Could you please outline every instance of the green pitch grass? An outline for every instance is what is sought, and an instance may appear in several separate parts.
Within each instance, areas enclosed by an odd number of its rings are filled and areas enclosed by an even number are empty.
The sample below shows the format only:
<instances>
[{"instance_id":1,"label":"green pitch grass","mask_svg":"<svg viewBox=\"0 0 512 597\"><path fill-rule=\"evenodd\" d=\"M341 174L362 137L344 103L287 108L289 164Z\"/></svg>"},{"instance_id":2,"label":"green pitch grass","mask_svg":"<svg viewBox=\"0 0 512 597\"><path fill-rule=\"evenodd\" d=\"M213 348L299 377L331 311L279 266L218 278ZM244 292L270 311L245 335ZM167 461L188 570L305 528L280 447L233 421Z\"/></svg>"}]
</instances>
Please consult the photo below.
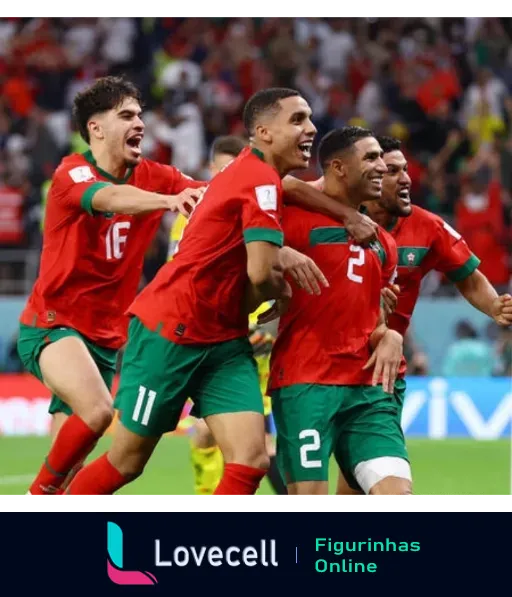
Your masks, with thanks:
<instances>
[{"instance_id":1,"label":"green pitch grass","mask_svg":"<svg viewBox=\"0 0 512 597\"><path fill-rule=\"evenodd\" d=\"M469 439L431 440L408 440L408 444L415 482L414 487L415 494L485 494L492 495L510 493L510 444L509 440L487 441L477 441ZM188 437L165 437L160 443L143 476L119 492L127 494L176 494L187 495L193 493L193 479L189 456ZM0 437L0 494L25 494L32 478L37 471L49 447L49 437ZM111 440L105 437L93 454L98 455L105 451ZM272 490L265 479L259 493L270 494ZM334 490L336 476L334 462L331 466L332 488Z\"/></svg>"}]
</instances>

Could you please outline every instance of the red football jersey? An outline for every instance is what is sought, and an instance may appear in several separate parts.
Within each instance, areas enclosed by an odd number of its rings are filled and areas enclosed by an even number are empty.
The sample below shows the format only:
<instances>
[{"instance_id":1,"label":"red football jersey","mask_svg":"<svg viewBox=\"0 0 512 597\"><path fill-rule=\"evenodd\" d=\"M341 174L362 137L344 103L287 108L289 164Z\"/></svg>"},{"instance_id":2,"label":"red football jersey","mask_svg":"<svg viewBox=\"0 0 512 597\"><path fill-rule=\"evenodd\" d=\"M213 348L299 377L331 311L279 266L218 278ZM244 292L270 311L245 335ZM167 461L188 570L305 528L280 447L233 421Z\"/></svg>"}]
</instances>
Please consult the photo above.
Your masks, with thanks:
<instances>
[{"instance_id":1,"label":"red football jersey","mask_svg":"<svg viewBox=\"0 0 512 597\"><path fill-rule=\"evenodd\" d=\"M310 295L301 290L295 290L287 313L281 317L277 339L272 353L269 389L303 383L338 385L371 385L372 371L361 370L370 356L369 339L379 320L382 287L390 284L396 272L397 253L394 241L386 231L379 229L377 241L370 247L364 248L351 241L345 228L331 218L294 207L285 207L283 218L283 227L287 245L311 257L327 277L330 287L322 289L321 296Z\"/></svg>"},{"instance_id":2,"label":"red football jersey","mask_svg":"<svg viewBox=\"0 0 512 597\"><path fill-rule=\"evenodd\" d=\"M440 217L414 205L411 215L398 220L390 232L396 242L398 249L398 274L396 283L401 287L396 311L388 318L388 326L404 335L409 325L419 294L422 278L432 269L444 274L453 282L464 280L478 268L480 261L470 250L463 238ZM404 359L400 369L401 374L405 373L406 367Z\"/></svg>"},{"instance_id":3,"label":"red football jersey","mask_svg":"<svg viewBox=\"0 0 512 597\"><path fill-rule=\"evenodd\" d=\"M281 180L276 170L263 161L263 155L255 149L247 148L220 173L214 177L202 199L195 207L172 260L162 267L155 278L141 293L128 311L137 316L149 329L156 330L175 343L216 343L248 335L248 318L242 307L247 281L247 255L244 242L265 241L282 246L283 234L280 224L281 197L282 193Z\"/></svg>"},{"instance_id":4,"label":"red football jersey","mask_svg":"<svg viewBox=\"0 0 512 597\"><path fill-rule=\"evenodd\" d=\"M111 348L120 348L126 340L128 318L125 312L136 295L140 280L145 253L159 226L163 211L137 216L94 212L91 204L94 193L105 186L112 184L129 184L145 190L165 194L177 194L187 188L203 186L207 183L191 180L175 168L144 159L120 181L97 167L90 151L83 154L73 154L63 159L54 174L49 192L46 210L40 272L20 321L26 325L48 328L60 326L72 327L99 345Z\"/></svg>"}]
</instances>

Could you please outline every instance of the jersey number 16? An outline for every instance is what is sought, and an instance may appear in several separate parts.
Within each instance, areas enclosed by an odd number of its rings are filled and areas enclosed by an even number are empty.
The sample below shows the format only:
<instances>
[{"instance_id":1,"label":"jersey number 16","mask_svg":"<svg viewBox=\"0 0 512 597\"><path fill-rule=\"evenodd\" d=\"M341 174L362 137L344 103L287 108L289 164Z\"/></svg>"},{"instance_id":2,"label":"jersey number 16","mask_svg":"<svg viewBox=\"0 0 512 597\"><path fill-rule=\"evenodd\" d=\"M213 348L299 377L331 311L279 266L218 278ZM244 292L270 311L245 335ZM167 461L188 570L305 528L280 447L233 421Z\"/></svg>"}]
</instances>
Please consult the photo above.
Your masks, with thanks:
<instances>
[{"instance_id":1,"label":"jersey number 16","mask_svg":"<svg viewBox=\"0 0 512 597\"><path fill-rule=\"evenodd\" d=\"M108 229L106 237L106 256L108 260L115 259L120 259L123 255L124 250L127 239L127 234L123 234L123 231L128 231L130 227L130 222L115 222Z\"/></svg>"}]
</instances>

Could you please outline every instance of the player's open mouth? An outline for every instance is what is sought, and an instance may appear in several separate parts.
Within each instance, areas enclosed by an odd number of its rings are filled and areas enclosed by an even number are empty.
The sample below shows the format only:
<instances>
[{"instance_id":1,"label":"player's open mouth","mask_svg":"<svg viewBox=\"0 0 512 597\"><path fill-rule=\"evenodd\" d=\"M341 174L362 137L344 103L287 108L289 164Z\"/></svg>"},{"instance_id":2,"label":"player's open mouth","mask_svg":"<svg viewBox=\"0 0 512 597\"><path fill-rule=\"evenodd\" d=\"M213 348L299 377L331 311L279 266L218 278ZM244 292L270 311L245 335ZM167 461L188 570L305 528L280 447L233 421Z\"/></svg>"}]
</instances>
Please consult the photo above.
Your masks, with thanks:
<instances>
[{"instance_id":1,"label":"player's open mouth","mask_svg":"<svg viewBox=\"0 0 512 597\"><path fill-rule=\"evenodd\" d=\"M380 190L382 189L382 184L383 180L380 176L379 178L372 178L371 181L374 187L375 187Z\"/></svg>"},{"instance_id":2,"label":"player's open mouth","mask_svg":"<svg viewBox=\"0 0 512 597\"><path fill-rule=\"evenodd\" d=\"M404 188L398 192L398 197L401 201L402 203L406 204L410 204L411 200L410 198L409 189L408 188Z\"/></svg>"},{"instance_id":3,"label":"player's open mouth","mask_svg":"<svg viewBox=\"0 0 512 597\"><path fill-rule=\"evenodd\" d=\"M299 144L298 146L299 150L301 153L304 160L307 161L311 159L311 151L313 142L311 141L306 141L304 142Z\"/></svg>"},{"instance_id":4,"label":"player's open mouth","mask_svg":"<svg viewBox=\"0 0 512 597\"><path fill-rule=\"evenodd\" d=\"M141 153L141 144L143 136L142 134L137 134L127 139L126 143L132 151L132 152L137 154L138 155L142 154Z\"/></svg>"}]
</instances>

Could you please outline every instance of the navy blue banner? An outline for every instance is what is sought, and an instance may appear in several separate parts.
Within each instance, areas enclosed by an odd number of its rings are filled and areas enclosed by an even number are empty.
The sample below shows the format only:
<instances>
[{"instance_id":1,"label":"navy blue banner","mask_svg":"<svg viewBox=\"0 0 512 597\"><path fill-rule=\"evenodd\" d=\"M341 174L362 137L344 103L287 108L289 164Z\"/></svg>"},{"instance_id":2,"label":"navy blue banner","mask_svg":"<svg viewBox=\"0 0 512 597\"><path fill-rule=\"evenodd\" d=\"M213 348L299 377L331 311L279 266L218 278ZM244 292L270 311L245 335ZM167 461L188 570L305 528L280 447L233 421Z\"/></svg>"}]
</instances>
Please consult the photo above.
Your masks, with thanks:
<instances>
[{"instance_id":1,"label":"navy blue banner","mask_svg":"<svg viewBox=\"0 0 512 597\"><path fill-rule=\"evenodd\" d=\"M505 587L511 571L507 540L511 533L511 516L502 514L446 513L397 514L379 513L233 513L183 513L63 514L2 514L4 589L6 595L11 583L15 591L44 591L56 595L66 592L72 595L114 593L118 595L142 594L148 595L180 593L180 597L190 595L263 593L269 595L296 590L296 595L305 595L310 591L340 590L347 591L392 590L414 594L428 591L438 595L472 593L478 582Z\"/></svg>"}]
</instances>

